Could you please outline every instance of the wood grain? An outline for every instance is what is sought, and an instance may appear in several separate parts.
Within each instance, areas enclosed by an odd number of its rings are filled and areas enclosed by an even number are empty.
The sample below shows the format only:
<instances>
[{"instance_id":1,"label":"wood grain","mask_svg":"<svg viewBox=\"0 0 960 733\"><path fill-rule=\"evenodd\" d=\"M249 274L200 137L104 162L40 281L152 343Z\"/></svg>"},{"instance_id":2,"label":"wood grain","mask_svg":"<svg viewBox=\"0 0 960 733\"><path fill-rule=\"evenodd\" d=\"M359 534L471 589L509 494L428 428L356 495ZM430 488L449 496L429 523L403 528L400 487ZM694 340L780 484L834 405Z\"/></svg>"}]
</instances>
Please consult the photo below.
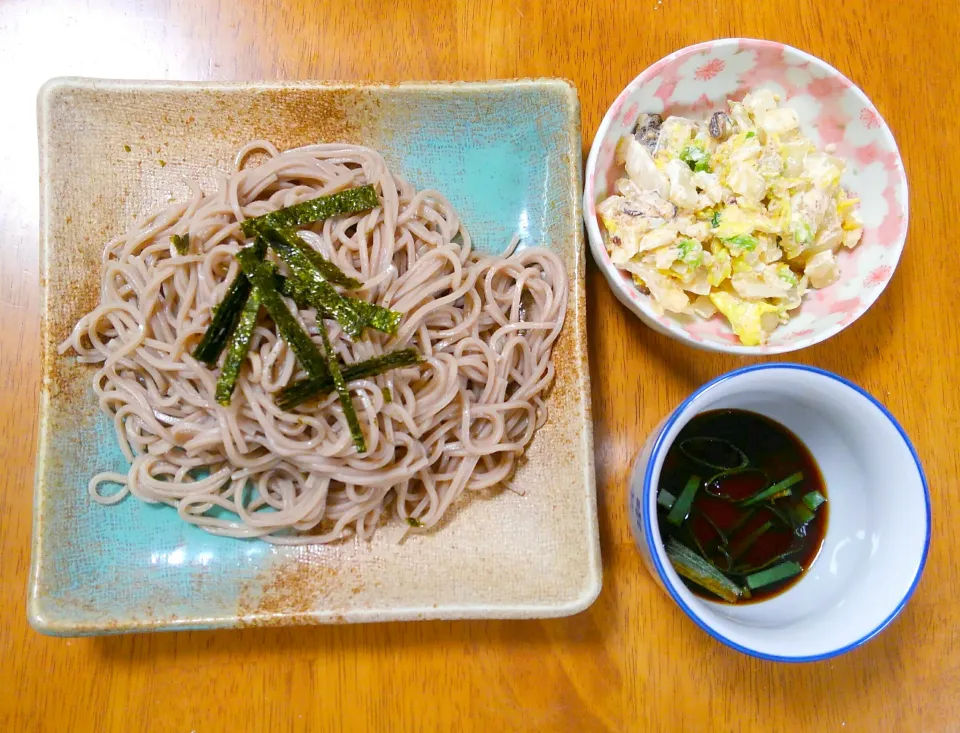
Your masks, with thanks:
<instances>
[{"instance_id":1,"label":"wood grain","mask_svg":"<svg viewBox=\"0 0 960 733\"><path fill-rule=\"evenodd\" d=\"M0 538L0 731L46 731L500 731L954 731L960 719L960 609L952 592L960 585L960 495L954 489L960 470L960 367L952 232L960 213L950 175L960 167L956 85L958 17L950 3L883 0L744 2L705 0L612 0L573 4L541 0L428 2L421 0L268 3L264 0L52 0L4 0L0 5L0 68L5 72L0 154ZM646 329L615 301L595 267L588 274L589 323L594 407L604 573L604 592L587 612L569 619L540 622L434 623L190 633L77 640L45 639L27 627L24 608L31 518L37 384L38 276L35 93L45 78L66 74L126 78L227 79L473 79L545 75L569 77L580 88L585 148L612 98L641 70L675 48L711 38L737 35L767 38L796 45L834 64L867 91L897 135L911 185L911 229L904 259L888 290L868 314L841 335L795 357L850 377L882 399L912 435L926 467L934 502L934 541L924 580L903 615L877 639L845 657L814 665L782 666L746 658L714 642L685 618L642 569L624 517L624 484L633 455L653 425L696 386L745 360L695 352Z\"/></svg>"}]
</instances>

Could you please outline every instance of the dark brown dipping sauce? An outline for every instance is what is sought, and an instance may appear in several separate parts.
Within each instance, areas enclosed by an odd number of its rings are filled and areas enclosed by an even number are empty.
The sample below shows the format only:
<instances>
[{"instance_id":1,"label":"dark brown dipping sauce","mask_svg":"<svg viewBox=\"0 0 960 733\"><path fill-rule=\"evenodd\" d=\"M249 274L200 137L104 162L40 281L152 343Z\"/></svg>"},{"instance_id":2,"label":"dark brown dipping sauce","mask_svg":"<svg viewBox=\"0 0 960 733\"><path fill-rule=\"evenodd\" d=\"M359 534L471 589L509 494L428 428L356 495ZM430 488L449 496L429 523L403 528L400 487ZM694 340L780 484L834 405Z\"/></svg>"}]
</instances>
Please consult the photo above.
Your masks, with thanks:
<instances>
[{"instance_id":1,"label":"dark brown dipping sauce","mask_svg":"<svg viewBox=\"0 0 960 733\"><path fill-rule=\"evenodd\" d=\"M683 428L668 452L661 472L658 498L658 522L663 543L680 544L719 571L735 586L745 590L735 603L749 603L770 598L793 586L813 563L822 547L828 519L828 498L820 470L807 447L786 427L763 415L743 410L723 409L698 414ZM719 595L682 575L675 555L670 558L686 586L697 595L711 601L723 602ZM670 521L671 498L680 498L695 476L700 480L687 511L685 502L674 500L673 505L679 504ZM795 574L772 582L763 581L778 574L773 568ZM788 486L781 491L772 487L788 479ZM766 491L777 492L769 497L757 496Z\"/></svg>"}]
</instances>

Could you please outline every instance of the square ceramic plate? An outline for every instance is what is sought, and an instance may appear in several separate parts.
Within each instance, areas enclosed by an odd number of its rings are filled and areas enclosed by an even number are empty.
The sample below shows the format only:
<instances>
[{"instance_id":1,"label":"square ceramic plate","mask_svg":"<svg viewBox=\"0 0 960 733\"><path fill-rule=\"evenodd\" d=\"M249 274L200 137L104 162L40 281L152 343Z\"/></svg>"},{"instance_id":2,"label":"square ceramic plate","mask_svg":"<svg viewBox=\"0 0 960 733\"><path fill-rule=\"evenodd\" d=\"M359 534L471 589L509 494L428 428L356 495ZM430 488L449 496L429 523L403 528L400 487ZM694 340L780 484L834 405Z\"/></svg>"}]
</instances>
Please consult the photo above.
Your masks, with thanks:
<instances>
[{"instance_id":1,"label":"square ceramic plate","mask_svg":"<svg viewBox=\"0 0 960 733\"><path fill-rule=\"evenodd\" d=\"M28 607L31 624L47 633L68 635L163 629L423 619L548 617L577 613L595 600L601 585L584 310L584 262L580 202L581 143L576 89L562 80L535 80L470 84L334 85L308 83L204 84L57 79L45 85L39 96L41 179L42 384L32 563ZM437 188L451 198L481 249L501 252L516 231L526 244L551 247L566 260L571 288L566 324L555 351L556 381L549 399L549 420L535 437L513 484L526 491L464 501L438 531L394 544L381 531L371 543L352 540L331 546L279 547L262 542L215 537L180 521L173 509L128 499L109 508L88 500L88 479L99 470L127 470L109 421L99 410L90 385L92 370L55 351L76 320L97 303L102 245L140 214L187 195L186 178L211 188L243 143L265 137L282 149L318 142L347 141L380 149L393 169L421 188Z\"/></svg>"}]
</instances>

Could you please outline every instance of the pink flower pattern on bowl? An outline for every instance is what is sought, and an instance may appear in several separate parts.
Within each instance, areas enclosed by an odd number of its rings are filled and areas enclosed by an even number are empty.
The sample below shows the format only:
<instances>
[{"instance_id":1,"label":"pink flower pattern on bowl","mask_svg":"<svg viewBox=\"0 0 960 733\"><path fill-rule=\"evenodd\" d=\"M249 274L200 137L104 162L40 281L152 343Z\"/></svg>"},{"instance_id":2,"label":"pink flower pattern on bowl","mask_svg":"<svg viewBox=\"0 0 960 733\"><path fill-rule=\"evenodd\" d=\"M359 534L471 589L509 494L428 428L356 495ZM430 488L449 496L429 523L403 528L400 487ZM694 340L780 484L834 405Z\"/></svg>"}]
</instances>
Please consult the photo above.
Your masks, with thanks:
<instances>
[{"instance_id":1,"label":"pink flower pattern on bowl","mask_svg":"<svg viewBox=\"0 0 960 733\"><path fill-rule=\"evenodd\" d=\"M591 249L616 296L642 320L657 331L705 349L744 354L776 354L808 347L837 333L862 315L876 300L892 276L904 246L908 222L908 189L901 158L890 129L862 91L832 66L804 52L779 43L749 39L724 39L683 48L649 67L628 85L607 112L592 146L586 169L583 211ZM710 111L724 107L727 99L739 99L749 91L765 87L776 91L800 114L802 131L820 146L836 144L836 154L846 159L848 167L841 184L860 200L859 208L865 224L862 241L855 249L838 252L842 278L829 288L809 293L788 324L778 328L764 346L744 347L721 316L706 320L672 314L656 315L647 296L637 291L628 275L614 267L604 245L595 206L612 192L615 181L624 174L614 160L616 144L623 135L631 134L640 113L674 114L702 118Z\"/></svg>"}]
</instances>

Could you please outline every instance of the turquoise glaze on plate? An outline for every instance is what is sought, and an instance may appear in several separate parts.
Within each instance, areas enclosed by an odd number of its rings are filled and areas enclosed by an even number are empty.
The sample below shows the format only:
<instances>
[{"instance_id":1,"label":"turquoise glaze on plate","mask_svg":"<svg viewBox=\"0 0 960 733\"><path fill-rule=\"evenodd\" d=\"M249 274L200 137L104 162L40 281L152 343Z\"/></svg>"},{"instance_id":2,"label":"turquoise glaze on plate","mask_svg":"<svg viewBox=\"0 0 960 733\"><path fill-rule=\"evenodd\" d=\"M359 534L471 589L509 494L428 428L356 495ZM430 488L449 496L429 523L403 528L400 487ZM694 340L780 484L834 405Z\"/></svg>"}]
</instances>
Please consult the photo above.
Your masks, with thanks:
<instances>
[{"instance_id":1,"label":"turquoise glaze on plate","mask_svg":"<svg viewBox=\"0 0 960 733\"><path fill-rule=\"evenodd\" d=\"M33 559L28 606L31 623L42 632L67 635L159 629L428 618L557 616L582 610L599 592L600 578L583 305L583 249L579 209L580 169L579 108L573 86L556 80L441 85L347 86L312 84L203 85L63 79L46 84L39 99L42 187L43 379L36 489ZM186 193L184 177L211 188L240 146L261 136L283 149L320 141L358 142L382 151L392 169L420 188L436 188L451 200L468 227L476 249L498 254L516 233L524 244L552 247L565 258L571 283L567 323L556 351L557 373L548 422L531 444L527 464L513 481L528 492L466 502L440 531L396 545L379 536L369 544L350 540L334 546L278 547L262 542L215 537L180 520L172 507L146 504L129 497L113 507L92 503L87 494L88 480L99 471L126 472L128 465L117 444L112 421L100 412L90 385L93 369L55 352L77 318L96 304L101 246L138 215ZM88 174L87 186L74 186L78 170Z\"/></svg>"},{"instance_id":2,"label":"turquoise glaze on plate","mask_svg":"<svg viewBox=\"0 0 960 733\"><path fill-rule=\"evenodd\" d=\"M466 223L478 249L493 254L502 253L515 233L524 244L545 242L551 227L558 228L560 217L551 207L556 195L554 176L564 179L569 174L553 170L550 161L558 159L565 139L545 132L563 130L568 110L559 104L547 105L535 112L525 104L503 104L502 93L492 91L484 94L451 97L444 92L426 92L418 101L416 116L410 116L405 102L380 108L389 116L408 117L401 128L391 128L381 132L386 158L392 169L400 171L419 188L435 188L449 198Z\"/></svg>"}]
</instances>

